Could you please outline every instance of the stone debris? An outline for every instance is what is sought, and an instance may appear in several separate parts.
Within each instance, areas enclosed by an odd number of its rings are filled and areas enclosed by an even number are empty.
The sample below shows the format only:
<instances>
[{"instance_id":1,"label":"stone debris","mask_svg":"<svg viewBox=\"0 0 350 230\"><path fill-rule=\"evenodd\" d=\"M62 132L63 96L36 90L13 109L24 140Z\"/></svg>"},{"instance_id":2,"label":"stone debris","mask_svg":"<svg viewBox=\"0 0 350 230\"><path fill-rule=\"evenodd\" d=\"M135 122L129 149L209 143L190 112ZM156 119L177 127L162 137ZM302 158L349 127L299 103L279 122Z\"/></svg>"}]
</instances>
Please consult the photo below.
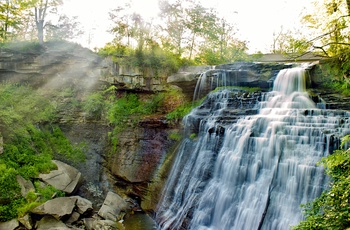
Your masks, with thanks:
<instances>
[{"instance_id":1,"label":"stone debris","mask_svg":"<svg viewBox=\"0 0 350 230\"><path fill-rule=\"evenodd\" d=\"M58 170L52 170L50 173L46 174L39 174L39 179L43 180L46 183L68 194L72 194L73 193L77 190L80 185L82 178L82 176L80 172L75 168L71 166L60 161L54 160L53 161L57 166Z\"/></svg>"}]
</instances>

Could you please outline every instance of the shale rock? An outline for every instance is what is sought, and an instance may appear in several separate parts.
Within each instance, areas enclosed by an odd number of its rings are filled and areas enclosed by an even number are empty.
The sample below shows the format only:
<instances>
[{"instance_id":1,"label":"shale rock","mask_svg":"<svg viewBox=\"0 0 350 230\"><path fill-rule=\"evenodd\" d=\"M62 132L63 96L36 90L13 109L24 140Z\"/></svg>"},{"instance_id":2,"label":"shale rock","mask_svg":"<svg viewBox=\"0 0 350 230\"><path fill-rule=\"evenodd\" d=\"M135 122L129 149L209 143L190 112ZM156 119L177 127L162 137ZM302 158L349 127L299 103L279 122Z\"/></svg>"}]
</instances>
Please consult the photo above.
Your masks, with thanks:
<instances>
[{"instance_id":1,"label":"shale rock","mask_svg":"<svg viewBox=\"0 0 350 230\"><path fill-rule=\"evenodd\" d=\"M118 223L114 221L108 220L101 220L90 218L89 219L84 221L86 229L89 230L117 230L121 228L118 228Z\"/></svg>"},{"instance_id":2,"label":"shale rock","mask_svg":"<svg viewBox=\"0 0 350 230\"><path fill-rule=\"evenodd\" d=\"M59 220L65 216L72 214L73 210L75 207L77 200L77 198L71 197L60 197L48 201L32 210L32 213L42 215L50 215Z\"/></svg>"},{"instance_id":3,"label":"shale rock","mask_svg":"<svg viewBox=\"0 0 350 230\"><path fill-rule=\"evenodd\" d=\"M16 229L19 225L19 224L18 220L14 219L10 221L9 221L0 223L0 230L12 230Z\"/></svg>"},{"instance_id":4,"label":"shale rock","mask_svg":"<svg viewBox=\"0 0 350 230\"><path fill-rule=\"evenodd\" d=\"M25 226L26 229L32 229L33 227L33 223L30 215L28 214L18 219L19 222L24 226Z\"/></svg>"},{"instance_id":5,"label":"shale rock","mask_svg":"<svg viewBox=\"0 0 350 230\"><path fill-rule=\"evenodd\" d=\"M71 166L59 161L55 160L52 161L57 165L58 169L56 170L52 170L50 173L46 174L41 174L40 173L39 178L48 184L68 194L71 194L75 192L80 184L81 180L82 179L81 174L78 170Z\"/></svg>"},{"instance_id":6,"label":"shale rock","mask_svg":"<svg viewBox=\"0 0 350 230\"><path fill-rule=\"evenodd\" d=\"M25 180L22 176L18 175L16 177L17 181L20 186L21 190L21 194L24 198L29 193L27 192L33 191L34 193L35 189L35 188L31 181Z\"/></svg>"},{"instance_id":7,"label":"shale rock","mask_svg":"<svg viewBox=\"0 0 350 230\"><path fill-rule=\"evenodd\" d=\"M76 204L77 212L80 214L84 214L93 210L92 202L86 199L79 196L73 196L70 198L76 198L77 200Z\"/></svg>"},{"instance_id":8,"label":"shale rock","mask_svg":"<svg viewBox=\"0 0 350 230\"><path fill-rule=\"evenodd\" d=\"M58 220L55 218L51 216L45 216L38 222L37 223L36 229L39 230L50 230L48 229L55 230L70 230L63 222Z\"/></svg>"},{"instance_id":9,"label":"shale rock","mask_svg":"<svg viewBox=\"0 0 350 230\"><path fill-rule=\"evenodd\" d=\"M98 213L98 215L107 220L116 221L120 219L120 215L128 209L128 205L126 201L121 197L117 194L112 192L108 192L108 193L103 204Z\"/></svg>"}]
</instances>

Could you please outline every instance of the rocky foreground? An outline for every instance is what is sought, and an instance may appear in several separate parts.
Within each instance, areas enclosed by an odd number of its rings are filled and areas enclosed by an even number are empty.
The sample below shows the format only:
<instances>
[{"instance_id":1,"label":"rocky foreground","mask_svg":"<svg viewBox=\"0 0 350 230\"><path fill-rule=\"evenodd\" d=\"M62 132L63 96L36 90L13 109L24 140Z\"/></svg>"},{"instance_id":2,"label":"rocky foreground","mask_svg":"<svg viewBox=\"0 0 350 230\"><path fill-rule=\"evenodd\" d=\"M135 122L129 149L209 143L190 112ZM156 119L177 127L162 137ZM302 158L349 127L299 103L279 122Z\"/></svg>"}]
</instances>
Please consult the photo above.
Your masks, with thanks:
<instances>
[{"instance_id":1,"label":"rocky foreground","mask_svg":"<svg viewBox=\"0 0 350 230\"><path fill-rule=\"evenodd\" d=\"M39 179L41 182L41 186L46 186L50 185L66 194L66 197L56 197L34 208L25 215L7 222L0 223L0 230L29 229L45 230L52 229L60 230L71 229L85 229L90 230L111 229L124 229L121 221L125 215L139 209L137 202L130 199L124 199L120 196L112 191L108 192L106 197L102 205L99 210L94 210L94 206L91 201L80 196L74 195L81 184L82 180L82 174L75 168L60 161L54 160L54 162L58 168L47 174L40 174ZM25 197L31 192L37 193L31 181L26 180L18 175L17 180L21 188L21 195Z\"/></svg>"}]
</instances>

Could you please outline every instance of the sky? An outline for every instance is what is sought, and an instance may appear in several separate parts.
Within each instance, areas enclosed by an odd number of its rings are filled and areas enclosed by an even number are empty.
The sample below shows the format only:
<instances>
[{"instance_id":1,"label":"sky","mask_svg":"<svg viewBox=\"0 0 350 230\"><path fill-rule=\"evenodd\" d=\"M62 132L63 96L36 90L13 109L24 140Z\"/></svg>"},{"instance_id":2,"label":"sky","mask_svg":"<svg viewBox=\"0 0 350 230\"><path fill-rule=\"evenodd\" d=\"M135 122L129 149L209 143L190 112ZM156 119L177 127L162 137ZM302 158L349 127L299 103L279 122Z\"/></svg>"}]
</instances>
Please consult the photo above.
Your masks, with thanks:
<instances>
[{"instance_id":1,"label":"sky","mask_svg":"<svg viewBox=\"0 0 350 230\"><path fill-rule=\"evenodd\" d=\"M213 7L229 21L234 23L238 29L237 38L247 41L250 54L259 51L266 53L270 51L273 40L273 34L281 31L282 27L284 32L289 29L293 30L301 26L300 21L301 15L310 9L312 0L214 0L202 0L204 6L209 7ZM106 31L112 26L107 13L116 8L123 0L101 0L97 1L77 0L65 0L64 9L67 14L73 16L78 16L78 20L84 28L85 35L76 41L87 48L102 47L114 38ZM154 17L159 13L158 4L158 0L132 0L133 11L139 13L146 19Z\"/></svg>"}]
</instances>

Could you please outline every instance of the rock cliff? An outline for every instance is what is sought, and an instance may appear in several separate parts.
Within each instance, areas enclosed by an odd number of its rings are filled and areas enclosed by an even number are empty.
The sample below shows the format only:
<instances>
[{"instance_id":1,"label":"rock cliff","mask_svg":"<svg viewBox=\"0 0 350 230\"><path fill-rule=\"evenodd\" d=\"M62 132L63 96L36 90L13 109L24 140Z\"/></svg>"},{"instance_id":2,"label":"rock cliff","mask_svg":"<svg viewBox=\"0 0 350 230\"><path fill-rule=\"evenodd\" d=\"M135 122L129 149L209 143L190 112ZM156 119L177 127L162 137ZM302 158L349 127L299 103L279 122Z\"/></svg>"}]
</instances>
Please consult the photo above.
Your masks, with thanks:
<instances>
[{"instance_id":1,"label":"rock cliff","mask_svg":"<svg viewBox=\"0 0 350 230\"><path fill-rule=\"evenodd\" d=\"M145 88L139 88L129 82L134 82L132 74L126 78L115 72L115 66L108 60L104 60L94 53L75 44L63 43L47 43L44 47L40 47L30 52L21 50L8 48L0 50L0 82L26 83L43 92L43 94L52 97L61 108L56 121L69 139L74 143L87 142L86 161L74 165L82 176L76 181L82 184L77 190L71 188L67 193L76 193L92 201L95 210L99 210L105 202L105 197L112 191L120 195L123 199L130 198L139 205L142 209L150 211L154 210L160 195L163 184L171 167L171 163L174 156L172 151L178 142L170 138L171 133L178 130L180 124L174 125L169 125L163 115L145 117L136 123L126 121L124 129L119 135L119 140L116 153L106 154L111 146L107 135L112 129L109 124L93 119L87 119L81 107L73 105L74 100L79 101L89 92L105 88L113 84L123 90L133 91L142 94L148 94L167 89L159 86L159 81L155 81L153 86L145 84ZM258 87L263 91L268 91L272 85L272 81L280 69L291 66L279 63L232 63L234 64L221 65L214 68L206 66L181 69L178 73L168 77L167 82L162 83L180 88L186 96L188 101L192 100L198 79L203 71L206 71L209 80L215 83L219 74L224 72L232 85L247 87ZM318 70L316 66L311 66L309 83L315 102L322 102L329 108L350 110L349 98L339 96L324 89L317 88L323 80L322 72ZM247 109L243 111L229 111L237 119L244 114L257 112L250 107L262 94L239 91L236 96L236 100L231 102L242 105L246 103ZM61 93L74 87L74 94L55 95L56 91ZM210 108L210 98L201 106ZM86 219L86 224L90 223L101 224L95 220ZM139 73L136 78L143 84ZM219 135L221 130L211 130ZM202 96L214 88L208 88ZM46 225L43 219L42 227ZM75 206L77 200L73 198ZM200 119L194 122L200 123ZM196 133L195 129L190 133Z\"/></svg>"}]
</instances>

